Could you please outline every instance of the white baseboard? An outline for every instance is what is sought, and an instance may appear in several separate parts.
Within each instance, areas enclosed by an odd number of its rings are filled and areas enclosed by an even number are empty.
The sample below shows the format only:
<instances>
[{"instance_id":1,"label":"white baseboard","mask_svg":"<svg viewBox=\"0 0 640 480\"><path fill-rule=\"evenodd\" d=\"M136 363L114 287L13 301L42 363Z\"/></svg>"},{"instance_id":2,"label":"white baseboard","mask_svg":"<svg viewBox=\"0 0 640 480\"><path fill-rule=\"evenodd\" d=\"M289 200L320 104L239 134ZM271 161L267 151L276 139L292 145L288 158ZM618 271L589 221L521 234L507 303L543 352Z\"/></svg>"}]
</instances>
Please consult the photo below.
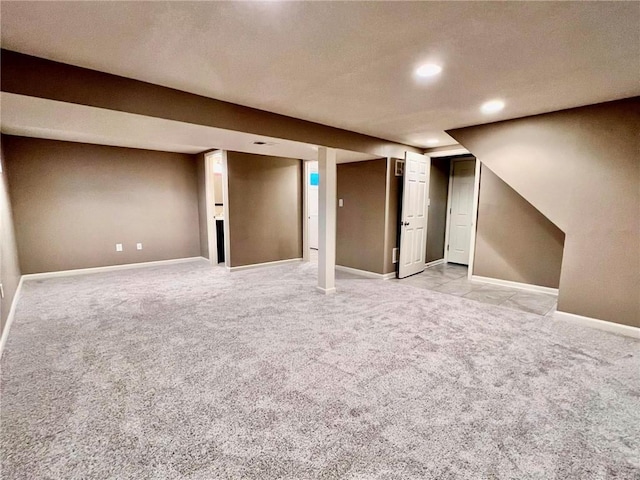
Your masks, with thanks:
<instances>
[{"instance_id":1,"label":"white baseboard","mask_svg":"<svg viewBox=\"0 0 640 480\"><path fill-rule=\"evenodd\" d=\"M487 277L472 275L471 277L471 281L475 282L508 287L539 293L544 293L558 296L558 289L547 287L509 281Z\"/></svg>"},{"instance_id":2,"label":"white baseboard","mask_svg":"<svg viewBox=\"0 0 640 480\"><path fill-rule=\"evenodd\" d=\"M232 272L244 270L257 268L268 267L293 263L297 263L303 261L303 258L296 258L290 259L268 262L232 267L226 267L228 271Z\"/></svg>"},{"instance_id":3,"label":"white baseboard","mask_svg":"<svg viewBox=\"0 0 640 480\"><path fill-rule=\"evenodd\" d=\"M554 318L558 320L568 321L577 324L592 328L603 330L619 334L636 338L640 338L640 328L597 319L560 311L556 311L554 314Z\"/></svg>"},{"instance_id":4,"label":"white baseboard","mask_svg":"<svg viewBox=\"0 0 640 480\"><path fill-rule=\"evenodd\" d=\"M327 289L325 289L319 286L316 286L316 289L322 293L327 294L325 295L333 294L336 292L336 288L335 287Z\"/></svg>"},{"instance_id":5,"label":"white baseboard","mask_svg":"<svg viewBox=\"0 0 640 480\"><path fill-rule=\"evenodd\" d=\"M203 260L203 259L209 261L203 257L186 257L188 258L171 259L167 260L155 261L127 264L116 265L78 269L30 274L26 274L21 277L27 280L32 280L80 275L130 269L150 267L182 263L186 263Z\"/></svg>"},{"instance_id":6,"label":"white baseboard","mask_svg":"<svg viewBox=\"0 0 640 480\"><path fill-rule=\"evenodd\" d=\"M395 272L384 274L377 273L358 269L353 268L339 265L336 265L335 268L337 270L342 271L356 275L365 277L370 278L385 280L393 278L396 276Z\"/></svg>"},{"instance_id":7,"label":"white baseboard","mask_svg":"<svg viewBox=\"0 0 640 480\"><path fill-rule=\"evenodd\" d=\"M444 258L440 259L425 263L425 268L426 268L442 264L446 263Z\"/></svg>"},{"instance_id":8,"label":"white baseboard","mask_svg":"<svg viewBox=\"0 0 640 480\"><path fill-rule=\"evenodd\" d=\"M1 337L0 342L0 359L6 344L9 332L15 316L15 312L21 292L23 283L24 276L21 276L20 280L16 289L4 327Z\"/></svg>"}]
</instances>

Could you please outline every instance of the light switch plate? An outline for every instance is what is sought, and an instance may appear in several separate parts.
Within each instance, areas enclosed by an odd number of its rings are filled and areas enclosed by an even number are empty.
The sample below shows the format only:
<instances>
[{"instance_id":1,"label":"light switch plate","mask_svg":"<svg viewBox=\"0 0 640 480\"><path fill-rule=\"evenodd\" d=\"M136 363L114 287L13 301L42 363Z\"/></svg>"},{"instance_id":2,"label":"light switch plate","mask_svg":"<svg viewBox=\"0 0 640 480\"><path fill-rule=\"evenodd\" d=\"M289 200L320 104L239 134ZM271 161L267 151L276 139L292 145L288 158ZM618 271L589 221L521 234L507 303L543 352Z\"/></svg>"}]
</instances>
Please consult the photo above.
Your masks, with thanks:
<instances>
[{"instance_id":1,"label":"light switch plate","mask_svg":"<svg viewBox=\"0 0 640 480\"><path fill-rule=\"evenodd\" d=\"M123 244L119 243L117 243L116 246L116 251L118 252L122 252L123 250Z\"/></svg>"},{"instance_id":2,"label":"light switch plate","mask_svg":"<svg viewBox=\"0 0 640 480\"><path fill-rule=\"evenodd\" d=\"M142 243L137 243L136 247L138 251L139 250L142 250L143 248Z\"/></svg>"},{"instance_id":3,"label":"light switch plate","mask_svg":"<svg viewBox=\"0 0 640 480\"><path fill-rule=\"evenodd\" d=\"M343 199L339 199L338 204L339 207L343 207L344 205Z\"/></svg>"}]
</instances>

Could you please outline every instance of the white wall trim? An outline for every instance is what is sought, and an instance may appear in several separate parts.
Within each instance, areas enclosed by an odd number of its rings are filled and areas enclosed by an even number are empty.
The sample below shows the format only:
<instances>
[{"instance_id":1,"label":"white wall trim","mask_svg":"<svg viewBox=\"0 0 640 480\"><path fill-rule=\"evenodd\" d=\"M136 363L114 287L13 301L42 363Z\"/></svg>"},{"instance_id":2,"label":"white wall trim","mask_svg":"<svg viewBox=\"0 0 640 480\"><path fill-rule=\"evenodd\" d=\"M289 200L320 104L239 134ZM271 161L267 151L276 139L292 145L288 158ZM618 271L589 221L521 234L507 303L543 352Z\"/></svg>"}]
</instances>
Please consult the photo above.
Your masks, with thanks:
<instances>
[{"instance_id":1,"label":"white wall trim","mask_svg":"<svg viewBox=\"0 0 640 480\"><path fill-rule=\"evenodd\" d=\"M105 272L130 269L150 267L199 261L203 260L210 261L204 257L199 256L197 257L192 257L155 261L127 264L116 265L78 269L30 274L23 275L21 279L28 280L32 280L71 276L81 275Z\"/></svg>"},{"instance_id":2,"label":"white wall trim","mask_svg":"<svg viewBox=\"0 0 640 480\"><path fill-rule=\"evenodd\" d=\"M580 325L592 328L594 328L636 338L640 338L640 328L597 319L560 311L556 311L554 314L554 319L562 321L568 321Z\"/></svg>"},{"instance_id":3,"label":"white wall trim","mask_svg":"<svg viewBox=\"0 0 640 480\"><path fill-rule=\"evenodd\" d=\"M486 277L476 275L472 275L471 280L473 282L502 286L514 288L522 290L553 295L558 295L558 289L547 287L529 284Z\"/></svg>"},{"instance_id":4,"label":"white wall trim","mask_svg":"<svg viewBox=\"0 0 640 480\"><path fill-rule=\"evenodd\" d=\"M223 210L224 220L223 224L224 244L225 265L228 269L231 264L230 228L230 216L229 193L228 159L227 150L222 150L222 163L223 167L222 178L223 200Z\"/></svg>"},{"instance_id":5,"label":"white wall trim","mask_svg":"<svg viewBox=\"0 0 640 480\"><path fill-rule=\"evenodd\" d=\"M442 264L445 264L446 262L444 258L440 259L425 263L425 268L427 268L435 266Z\"/></svg>"},{"instance_id":6,"label":"white wall trim","mask_svg":"<svg viewBox=\"0 0 640 480\"><path fill-rule=\"evenodd\" d=\"M6 320L0 341L0 359L1 357L8 338L9 332L15 316L15 312L18 301L20 297L23 283L24 276L21 276L12 301L10 308L9 313Z\"/></svg>"},{"instance_id":7,"label":"white wall trim","mask_svg":"<svg viewBox=\"0 0 640 480\"><path fill-rule=\"evenodd\" d=\"M344 272L369 278L376 279L385 280L393 278L396 276L395 272L384 274L357 269L340 265L336 265L335 269L339 271L344 271Z\"/></svg>"},{"instance_id":8,"label":"white wall trim","mask_svg":"<svg viewBox=\"0 0 640 480\"><path fill-rule=\"evenodd\" d=\"M397 238L391 239L389 234L390 230L390 218L391 194L390 196L392 178L395 182L394 160L390 157L387 157L386 162L385 194L384 221L384 229L383 252L384 263L386 266L387 255L391 255L392 264L394 265L398 262L393 262L393 251L397 246Z\"/></svg>"},{"instance_id":9,"label":"white wall trim","mask_svg":"<svg viewBox=\"0 0 640 480\"><path fill-rule=\"evenodd\" d=\"M310 219L309 216L309 204L308 200L309 192L309 186L310 168L309 161L302 161L302 174L303 180L302 203L303 226L302 249L303 254L302 258L304 262L310 262L309 230Z\"/></svg>"},{"instance_id":10,"label":"white wall trim","mask_svg":"<svg viewBox=\"0 0 640 480\"><path fill-rule=\"evenodd\" d=\"M295 263L303 261L303 258L295 258L293 259L289 259L262 263L245 265L232 267L227 267L227 270L231 272L257 268L268 267L287 264L291 263Z\"/></svg>"},{"instance_id":11,"label":"white wall trim","mask_svg":"<svg viewBox=\"0 0 640 480\"><path fill-rule=\"evenodd\" d=\"M469 257L468 270L468 279L472 279L473 273L475 256L475 252L477 229L477 224L479 205L479 199L481 175L481 161L476 157L475 167L474 188L474 194L472 216L472 223L471 228Z\"/></svg>"}]
</instances>

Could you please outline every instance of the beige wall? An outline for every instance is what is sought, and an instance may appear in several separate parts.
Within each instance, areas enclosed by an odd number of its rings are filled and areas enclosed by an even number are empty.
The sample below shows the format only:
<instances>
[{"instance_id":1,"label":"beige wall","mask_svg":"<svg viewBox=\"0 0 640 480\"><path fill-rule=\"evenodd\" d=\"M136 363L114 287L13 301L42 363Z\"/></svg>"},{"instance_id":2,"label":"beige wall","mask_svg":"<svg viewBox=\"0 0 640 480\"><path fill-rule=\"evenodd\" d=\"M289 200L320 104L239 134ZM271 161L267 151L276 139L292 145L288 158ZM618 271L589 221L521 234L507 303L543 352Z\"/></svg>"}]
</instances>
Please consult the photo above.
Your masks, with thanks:
<instances>
[{"instance_id":1,"label":"beige wall","mask_svg":"<svg viewBox=\"0 0 640 480\"><path fill-rule=\"evenodd\" d=\"M5 138L5 151L10 190L13 207L21 269L23 274L200 256L197 173L195 158L189 155L9 136ZM115 243L123 243L124 252L115 252ZM136 242L143 243L143 251L136 250Z\"/></svg>"},{"instance_id":2,"label":"beige wall","mask_svg":"<svg viewBox=\"0 0 640 480\"><path fill-rule=\"evenodd\" d=\"M447 205L448 188L450 171L450 160L447 158L432 158L431 163L429 192L430 202L428 220L426 255L426 262L444 259L446 229Z\"/></svg>"},{"instance_id":3,"label":"beige wall","mask_svg":"<svg viewBox=\"0 0 640 480\"><path fill-rule=\"evenodd\" d=\"M387 163L386 158L374 160L342 164L337 165L337 191L338 199L343 199L345 206L337 208L336 256L336 264L352 268L378 273L384 273L385 210Z\"/></svg>"},{"instance_id":4,"label":"beige wall","mask_svg":"<svg viewBox=\"0 0 640 480\"><path fill-rule=\"evenodd\" d=\"M232 152L227 152L229 219L230 263L232 267L298 258L302 258L302 161L294 159Z\"/></svg>"},{"instance_id":5,"label":"beige wall","mask_svg":"<svg viewBox=\"0 0 640 480\"><path fill-rule=\"evenodd\" d=\"M474 275L553 288L559 288L565 234L529 203L484 165L481 170L481 181L478 211Z\"/></svg>"},{"instance_id":6,"label":"beige wall","mask_svg":"<svg viewBox=\"0 0 640 480\"><path fill-rule=\"evenodd\" d=\"M18 256L11 203L8 190L7 173L3 147L4 139L0 144L0 167L2 170L0 182L0 281L2 284L4 292L4 298L0 299L0 331L4 330L6 321L18 286L21 274L19 266Z\"/></svg>"},{"instance_id":7,"label":"beige wall","mask_svg":"<svg viewBox=\"0 0 640 480\"><path fill-rule=\"evenodd\" d=\"M564 232L566 236L559 290L558 310L589 317L630 325L640 324L640 180L640 99L634 98L514 120L449 131L452 136L475 155L496 174Z\"/></svg>"}]
</instances>

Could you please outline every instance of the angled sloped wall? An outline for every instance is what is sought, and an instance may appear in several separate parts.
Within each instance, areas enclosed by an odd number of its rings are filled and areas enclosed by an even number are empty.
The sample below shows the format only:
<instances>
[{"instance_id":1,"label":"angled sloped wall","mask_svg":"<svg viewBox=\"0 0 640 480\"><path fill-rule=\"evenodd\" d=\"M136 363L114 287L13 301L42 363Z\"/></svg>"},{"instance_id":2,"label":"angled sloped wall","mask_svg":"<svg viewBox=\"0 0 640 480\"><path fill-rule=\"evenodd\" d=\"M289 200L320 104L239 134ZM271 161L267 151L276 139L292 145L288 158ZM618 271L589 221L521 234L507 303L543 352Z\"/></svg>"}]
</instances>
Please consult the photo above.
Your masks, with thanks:
<instances>
[{"instance_id":1,"label":"angled sloped wall","mask_svg":"<svg viewBox=\"0 0 640 480\"><path fill-rule=\"evenodd\" d=\"M478 210L476 245L474 260L474 275L558 289L559 285L565 234L496 175L484 164L481 169L480 192Z\"/></svg>"},{"instance_id":2,"label":"angled sloped wall","mask_svg":"<svg viewBox=\"0 0 640 480\"><path fill-rule=\"evenodd\" d=\"M640 169L640 98L628 99L513 120L447 131L458 141L566 234L562 269L560 278L558 310L588 317L634 326L640 325Z\"/></svg>"}]
</instances>

